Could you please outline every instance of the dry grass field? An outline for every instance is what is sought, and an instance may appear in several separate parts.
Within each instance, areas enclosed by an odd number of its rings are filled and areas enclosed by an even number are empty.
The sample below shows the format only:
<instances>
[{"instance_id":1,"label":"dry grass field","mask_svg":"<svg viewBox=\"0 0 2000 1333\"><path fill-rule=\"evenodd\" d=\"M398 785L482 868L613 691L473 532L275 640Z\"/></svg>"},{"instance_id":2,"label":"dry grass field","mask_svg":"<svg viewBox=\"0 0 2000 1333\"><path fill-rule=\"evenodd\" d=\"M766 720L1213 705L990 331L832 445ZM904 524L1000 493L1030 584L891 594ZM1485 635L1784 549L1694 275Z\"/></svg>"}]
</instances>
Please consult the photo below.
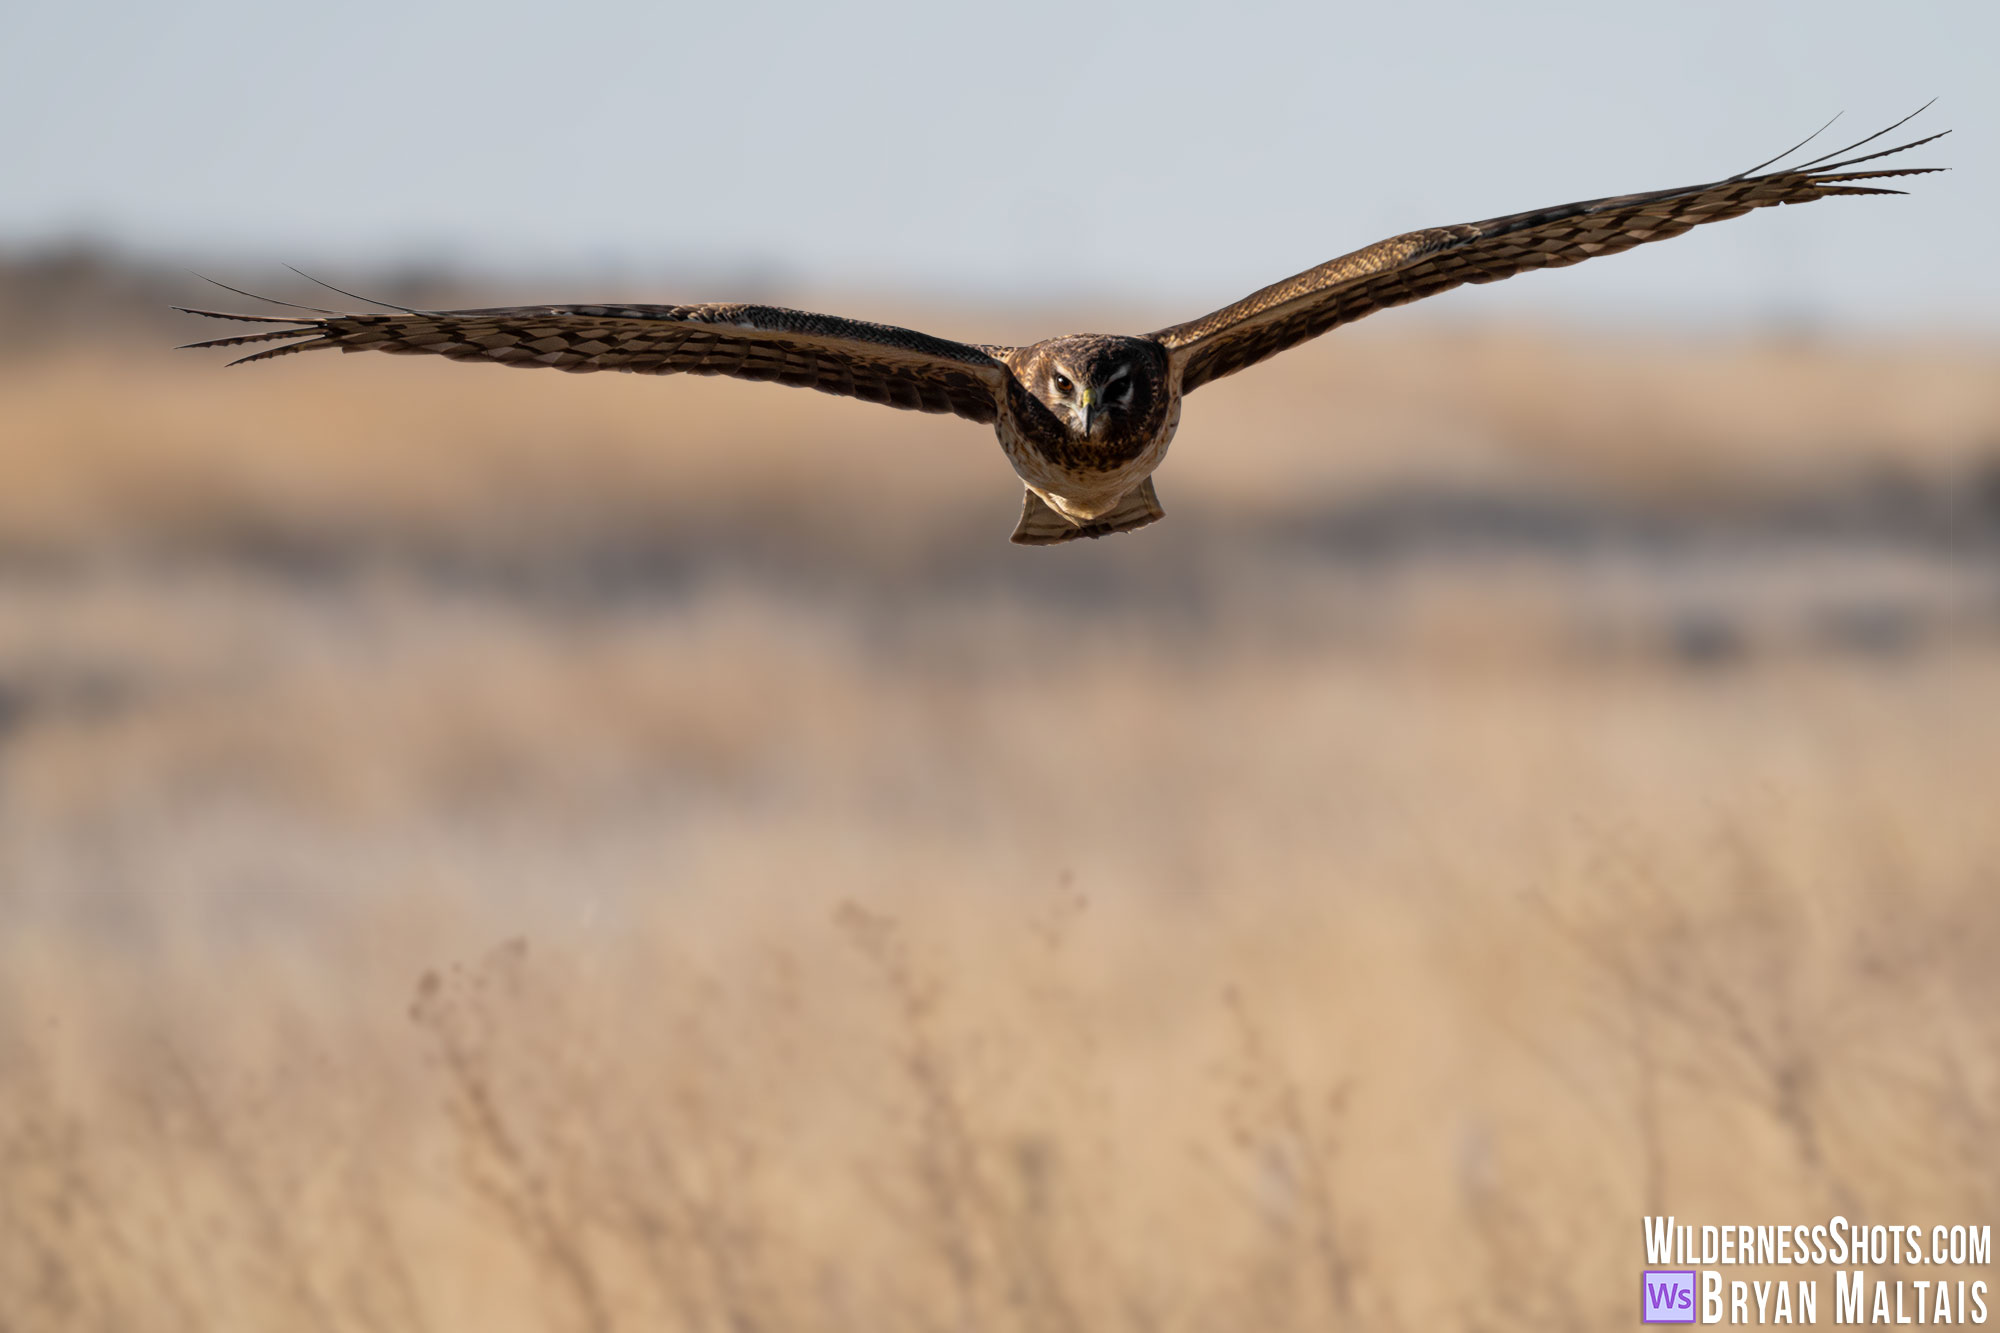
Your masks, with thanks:
<instances>
[{"instance_id":1,"label":"dry grass field","mask_svg":"<svg viewBox=\"0 0 2000 1333\"><path fill-rule=\"evenodd\" d=\"M1169 520L1141 534L1045 551L1006 544L1020 493L984 428L766 387L319 356L248 369L91 339L8 353L0 379L0 1331L636 1330L1275 1333L1297 1329L1593 1329L1634 1324L1641 1221L1993 1223L2000 1185L2000 354L1987 347L1687 340L1402 327L1384 319L1202 393L1159 480ZM1831 1269L1732 1272L1817 1279L1831 1323Z\"/></svg>"}]
</instances>

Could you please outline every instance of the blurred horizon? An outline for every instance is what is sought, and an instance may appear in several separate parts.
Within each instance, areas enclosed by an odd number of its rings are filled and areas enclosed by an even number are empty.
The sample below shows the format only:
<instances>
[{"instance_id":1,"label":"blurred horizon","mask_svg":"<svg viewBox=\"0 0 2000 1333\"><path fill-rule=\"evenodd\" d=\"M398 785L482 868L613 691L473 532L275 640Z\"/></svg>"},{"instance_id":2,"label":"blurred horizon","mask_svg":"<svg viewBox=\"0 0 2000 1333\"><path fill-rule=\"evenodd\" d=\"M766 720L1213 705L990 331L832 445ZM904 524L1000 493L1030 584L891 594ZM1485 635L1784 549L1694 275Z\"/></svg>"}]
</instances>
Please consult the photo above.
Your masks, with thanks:
<instances>
[{"instance_id":1,"label":"blurred horizon","mask_svg":"<svg viewBox=\"0 0 2000 1333\"><path fill-rule=\"evenodd\" d=\"M121 364L134 383L231 414L230 402L281 406L294 388L335 393L327 406L365 430L416 429L377 412L375 394L467 419L428 428L455 442L434 466L475 469L438 484L464 499L462 516L408 514L393 469L365 493L310 479L340 451L302 440L253 466L300 472L284 514L269 513L233 474L247 462L199 435L159 448L181 512L197 493L215 495L214 530L265 529L281 549L367 550L393 530L396 550L490 557L727 566L735 552L802 563L858 559L879 579L925 550L1010 580L1058 568L1089 583L1108 577L1166 593L1215 552L1364 569L1385 559L1454 562L1477 550L1509 550L1560 577L1602 558L1677 578L1661 547L1716 548L1731 562L1889 549L1974 573L2000 515L2000 398L1981 385L2000 348L1992 339L1779 325L1719 336L1666 328L1591 331L1563 322L1365 320L1195 398L1160 481L1176 523L1140 542L1093 542L1034 561L961 521L972 498L998 524L1019 493L986 428L931 414L889 412L811 392L683 377L528 376L413 358L301 357L227 370L236 352L178 347L230 331L173 306L270 310L191 273L78 245L0 258L0 363L30 395L39 375L65 384ZM968 339L1029 340L1077 316L1032 305L952 308L878 292L867 314ZM434 308L531 300L540 283L447 269L392 268L351 279L367 297ZM880 531L858 543L839 531L859 499L814 499L820 484L846 495L890 467L925 505L866 517ZM21 552L58 527L37 519L26 480L54 463L24 454L4 547ZM565 407L540 440L497 422L503 440L475 443L489 402ZM556 493L476 471L508 456L566 470ZM282 414L187 424L217 437L306 428ZM644 459L616 461L562 437L609 428ZM708 515L670 492L674 469L693 465L706 478ZM123 486L129 543L151 532L197 534L183 516L156 530ZM283 269L277 300L340 299ZM708 456L722 440L788 421L738 457ZM639 464L666 489L623 494ZM811 304L816 293L776 288L762 297ZM533 557L525 533L563 534ZM858 474L841 452L867 440ZM754 512L782 494L781 518ZM1232 419L1257 423L1246 443Z\"/></svg>"},{"instance_id":2,"label":"blurred horizon","mask_svg":"<svg viewBox=\"0 0 2000 1333\"><path fill-rule=\"evenodd\" d=\"M1910 160L1957 170L1907 181L1908 199L1845 199L1762 213L1608 261L1453 293L1388 318L1579 319L1592 323L1998 329L2000 269L1939 238L1982 236L2000 198L1988 161L2000 98L1982 61L2000 42L1993 7L1957 0L1901 6L1892 24L1864 3L1688 4L1660 13L1554 4L1502 12L1462 0L1428 8L1420 35L1396 11L1252 5L1220 25L1194 4L943 8L895 3L747 10L611 3L583 22L519 3L408 8L381 24L231 0L167 8L105 3L17 9L0 21L0 114L37 130L1 150L0 247L88 243L156 263L190 256L228 282L290 261L331 279L401 266L661 283L676 300L742 299L739 287L891 293L940 305L1142 306L1182 319L1390 234L1592 197L1712 180L1761 161L1842 111L1813 153L1856 140L1937 99L1900 137L1955 132ZM90 69L91 97L66 96L61 80Z\"/></svg>"}]
</instances>

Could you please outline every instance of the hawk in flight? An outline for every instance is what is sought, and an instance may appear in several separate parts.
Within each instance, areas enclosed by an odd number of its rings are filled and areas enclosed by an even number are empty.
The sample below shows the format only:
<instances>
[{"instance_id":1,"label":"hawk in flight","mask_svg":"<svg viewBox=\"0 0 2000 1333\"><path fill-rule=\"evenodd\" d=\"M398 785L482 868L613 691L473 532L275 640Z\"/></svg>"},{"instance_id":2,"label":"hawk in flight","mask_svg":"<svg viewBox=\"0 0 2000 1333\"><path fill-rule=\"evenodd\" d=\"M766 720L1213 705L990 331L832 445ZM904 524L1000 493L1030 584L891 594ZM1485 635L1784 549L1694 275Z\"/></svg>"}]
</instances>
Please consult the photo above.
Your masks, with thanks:
<instances>
[{"instance_id":1,"label":"hawk in flight","mask_svg":"<svg viewBox=\"0 0 2000 1333\"><path fill-rule=\"evenodd\" d=\"M1831 161L1891 132L1899 123L1847 148L1786 170L1762 171L1791 153L1719 182L1573 203L1483 221L1407 232L1310 269L1200 318L1137 336L1076 333L1018 347L965 344L887 325L758 305L569 305L349 314L298 307L313 318L186 312L289 327L190 344L207 348L280 340L242 362L325 349L435 354L458 360L566 370L721 375L800 386L906 409L952 414L994 426L1008 460L1026 486L1014 542L1044 545L1132 530L1164 516L1151 479L1175 434L1184 395L1338 326L1467 283L1489 283L1527 270L1575 264L1772 205L1808 202L1832 196L1903 193L1857 182L1924 173L1938 168L1846 170L1932 141L1941 134L1845 160Z\"/></svg>"}]
</instances>

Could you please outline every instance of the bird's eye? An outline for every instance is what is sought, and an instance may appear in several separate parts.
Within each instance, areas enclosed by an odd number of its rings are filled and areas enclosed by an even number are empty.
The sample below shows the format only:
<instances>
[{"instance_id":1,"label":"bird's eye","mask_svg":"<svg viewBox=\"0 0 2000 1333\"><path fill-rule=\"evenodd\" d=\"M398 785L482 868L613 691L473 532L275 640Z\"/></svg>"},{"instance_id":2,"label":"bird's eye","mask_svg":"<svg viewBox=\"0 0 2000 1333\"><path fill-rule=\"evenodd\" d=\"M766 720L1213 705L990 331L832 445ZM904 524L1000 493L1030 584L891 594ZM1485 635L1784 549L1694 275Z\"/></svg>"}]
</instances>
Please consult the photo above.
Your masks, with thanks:
<instances>
[{"instance_id":1,"label":"bird's eye","mask_svg":"<svg viewBox=\"0 0 2000 1333\"><path fill-rule=\"evenodd\" d=\"M1067 396L1074 390L1073 382L1066 376L1059 373L1054 376L1053 382L1056 389L1060 394Z\"/></svg>"}]
</instances>

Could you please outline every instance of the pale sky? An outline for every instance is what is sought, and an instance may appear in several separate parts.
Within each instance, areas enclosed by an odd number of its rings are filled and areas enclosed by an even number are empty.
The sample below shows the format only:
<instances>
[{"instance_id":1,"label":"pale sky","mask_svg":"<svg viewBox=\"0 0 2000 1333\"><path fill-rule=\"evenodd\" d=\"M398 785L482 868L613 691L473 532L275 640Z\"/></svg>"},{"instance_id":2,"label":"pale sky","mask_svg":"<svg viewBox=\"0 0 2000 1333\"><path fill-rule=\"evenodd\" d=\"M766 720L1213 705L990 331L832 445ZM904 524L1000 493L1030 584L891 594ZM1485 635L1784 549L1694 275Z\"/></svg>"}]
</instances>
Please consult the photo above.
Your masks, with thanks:
<instances>
[{"instance_id":1,"label":"pale sky","mask_svg":"<svg viewBox=\"0 0 2000 1333\"><path fill-rule=\"evenodd\" d=\"M650 274L635 299L728 299L727 274L764 273L780 284L930 297L1146 305L1189 316L1390 233L1608 194L1711 180L1759 162L1844 110L1824 144L1837 148L1938 97L1907 132L1957 131L1912 159L1955 169L1913 181L1911 198L1838 200L1760 213L1620 257L1448 294L1425 307L1439 316L1738 327L1779 319L1898 331L1936 326L1999 332L2000 4L1992 0L1672 3L1429 0L1422 4L1006 3L515 3L511 1L0 3L0 249L86 234L152 256L194 258L245 286L270 286L280 260L342 273L386 261L447 259L492 271ZM682 275L695 290L661 291L662 275Z\"/></svg>"}]
</instances>

